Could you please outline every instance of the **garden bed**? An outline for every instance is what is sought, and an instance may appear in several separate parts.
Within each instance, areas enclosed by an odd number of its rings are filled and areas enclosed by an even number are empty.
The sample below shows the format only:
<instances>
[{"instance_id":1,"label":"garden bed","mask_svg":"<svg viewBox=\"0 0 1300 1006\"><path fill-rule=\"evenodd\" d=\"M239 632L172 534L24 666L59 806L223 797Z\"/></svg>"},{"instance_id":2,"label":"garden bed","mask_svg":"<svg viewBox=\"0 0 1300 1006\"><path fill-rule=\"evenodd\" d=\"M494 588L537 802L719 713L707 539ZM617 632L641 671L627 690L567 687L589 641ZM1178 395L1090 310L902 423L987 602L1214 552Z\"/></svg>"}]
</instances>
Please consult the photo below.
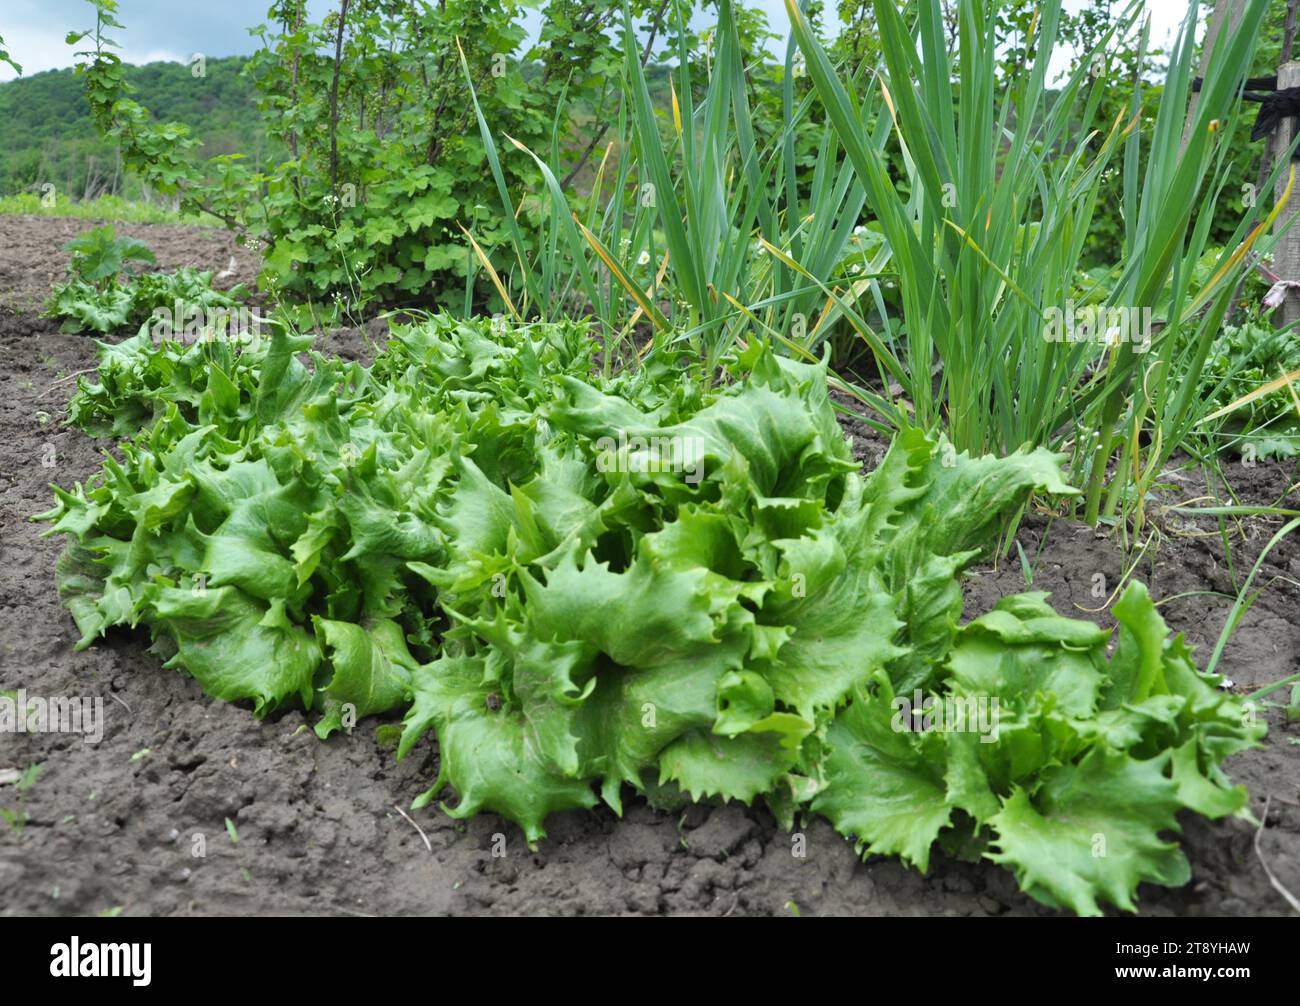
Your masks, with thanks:
<instances>
[{"instance_id":1,"label":"garden bed","mask_svg":"<svg viewBox=\"0 0 1300 1006\"><path fill-rule=\"evenodd\" d=\"M1051 914L1017 890L1013 876L997 866L935 859L927 876L884 857L862 862L823 819L808 821L805 857L792 856L792 840L762 807L696 805L668 815L629 798L621 821L605 808L555 815L535 853L517 828L488 813L461 824L435 809L406 810L434 773L437 745L428 738L401 764L375 728L397 720L366 719L350 737L318 741L301 711L286 711L257 722L243 708L206 698L195 681L160 667L141 634L117 632L84 652L73 652L77 633L54 588L54 563L62 545L26 519L49 506L48 482L85 481L99 466L99 443L59 424L75 382L59 379L94 366L94 341L64 334L35 311L64 257L60 247L84 225L59 219L9 218L0 221L0 340L6 361L0 375L0 608L0 690L42 695L105 695L105 733L98 745L67 734L5 736L0 770L41 764L32 785L0 784L0 806L13 811L14 823L0 823L0 913L89 914L120 909L126 914L360 913L759 914ZM1140 888L1143 913L1201 915L1286 914L1288 906L1269 881L1260 856L1291 891L1300 888L1300 728L1270 708L1265 746L1229 760L1228 774L1249 788L1256 818L1269 806L1264 833L1244 821L1185 818L1184 844L1194 876L1184 889ZM1091 589L1099 572L1112 590L1129 561L1113 536L1031 512L1017 534L1033 575L1029 588L1018 551L967 581L967 618L989 608L1000 596L1028 589L1050 591L1058 611L1112 625ZM1230 642L1219 668L1243 694L1300 669L1300 546L1293 537L1270 553L1257 582L1270 583ZM1201 590L1235 594L1219 534L1149 507L1161 535L1136 568L1157 600ZM191 228L141 225L121 229L148 241L165 267L192 265L222 271L235 254L240 279L250 279L253 265L223 234ZM1231 604L1222 597L1199 595L1175 599L1160 609L1173 630L1185 632L1204 664ZM1230 466L1242 503L1274 503L1298 477L1294 465L1262 462L1252 469ZM1243 523L1231 554L1240 579L1280 522L1263 518ZM365 356L368 338L346 330L323 341L322 349L350 357ZM883 445L846 419L868 468ZM1188 481L1179 499L1200 496L1204 488ZM52 443L57 466L41 466ZM198 835L207 855L193 856Z\"/></svg>"}]
</instances>

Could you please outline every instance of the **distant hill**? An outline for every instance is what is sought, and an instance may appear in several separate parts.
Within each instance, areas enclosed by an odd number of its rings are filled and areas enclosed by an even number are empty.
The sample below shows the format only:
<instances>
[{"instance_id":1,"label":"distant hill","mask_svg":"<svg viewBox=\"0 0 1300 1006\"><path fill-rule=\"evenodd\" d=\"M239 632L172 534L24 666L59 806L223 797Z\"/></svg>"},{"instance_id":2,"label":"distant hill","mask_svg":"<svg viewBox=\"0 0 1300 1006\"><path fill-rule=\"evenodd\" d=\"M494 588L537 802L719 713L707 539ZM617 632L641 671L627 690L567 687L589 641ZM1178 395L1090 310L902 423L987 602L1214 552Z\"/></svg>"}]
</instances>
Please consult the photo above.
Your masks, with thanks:
<instances>
[{"instance_id":1,"label":"distant hill","mask_svg":"<svg viewBox=\"0 0 1300 1006\"><path fill-rule=\"evenodd\" d=\"M137 200L148 198L139 179L123 171L116 146L100 137L90 116L81 81L70 68L39 73L0 84L0 196L39 191L45 183L54 183L59 193L77 202L111 194ZM208 58L204 77L193 77L189 64L158 62L141 66L124 64L125 77L133 89L130 96L151 111L156 121L180 121L203 143L192 154L197 160L241 151L252 165L269 165L288 156L279 140L265 136L252 87L241 74L246 57ZM670 103L669 67L652 64L646 70L653 101L663 109ZM540 66L524 67L526 79L541 73Z\"/></svg>"},{"instance_id":2,"label":"distant hill","mask_svg":"<svg viewBox=\"0 0 1300 1006\"><path fill-rule=\"evenodd\" d=\"M106 193L138 197L141 183L122 174L115 146L99 137L90 116L80 80L70 68L35 74L0 84L0 195L35 190L48 181L76 200ZM134 90L131 96L150 110L157 120L185 122L203 143L195 155L204 158L242 150L254 163L265 159L274 147L262 129L250 85L240 74L246 61L242 56L207 60L204 77L194 77L188 64L162 62L124 67L126 78Z\"/></svg>"}]
</instances>

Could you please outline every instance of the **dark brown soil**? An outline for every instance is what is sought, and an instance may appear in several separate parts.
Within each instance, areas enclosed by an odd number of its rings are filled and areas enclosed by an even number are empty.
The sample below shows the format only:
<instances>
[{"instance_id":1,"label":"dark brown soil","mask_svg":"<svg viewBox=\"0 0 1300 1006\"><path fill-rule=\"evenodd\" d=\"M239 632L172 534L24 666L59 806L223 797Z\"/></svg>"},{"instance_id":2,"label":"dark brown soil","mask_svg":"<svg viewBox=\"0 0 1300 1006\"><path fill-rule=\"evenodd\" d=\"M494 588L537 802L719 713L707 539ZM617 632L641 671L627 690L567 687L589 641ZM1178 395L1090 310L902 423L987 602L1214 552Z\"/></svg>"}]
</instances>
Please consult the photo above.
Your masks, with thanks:
<instances>
[{"instance_id":1,"label":"dark brown soil","mask_svg":"<svg viewBox=\"0 0 1300 1006\"><path fill-rule=\"evenodd\" d=\"M927 877L888 859L859 862L849 844L819 820L807 824L805 858L792 856L792 840L760 807L700 806L669 816L632 800L622 821L606 811L558 815L536 854L527 849L517 829L488 814L461 825L432 807L402 815L430 778L437 747L429 741L399 765L368 720L352 735L319 742L295 711L259 723L244 709L206 698L192 680L161 668L138 634L121 633L81 653L73 653L76 630L55 594L53 568L61 542L42 538L26 517L51 505L48 483L87 480L99 467L96 443L59 425L73 382L59 379L94 365L93 340L61 334L34 311L66 259L60 245L88 225L76 220L0 218L0 692L105 697L106 731L98 745L69 734L0 734L0 772L40 764L33 786L0 782L0 874L0 915L85 915L121 909L124 914L438 914L983 915L1052 913L1018 893L1011 875L997 866L937 859ZM1142 911L1154 915L1273 915L1290 911L1261 868L1250 824L1186 819L1184 839L1195 877L1184 890L1141 889ZM1236 593L1218 532L1153 513L1161 537L1138 566L1174 628L1187 633L1205 660L1232 602L1217 596L1175 597L1192 590ZM1243 692L1300 670L1300 543L1293 539L1272 553L1258 583L1269 583L1224 654L1221 668ZM1061 611L1109 622L1092 590L1095 572L1113 589L1130 560L1113 536L1031 512L1017 532L1037 589L1050 590ZM1266 747L1234 758L1228 771L1250 788L1256 816L1270 803L1259 851L1286 887L1300 892L1300 729L1272 709ZM221 270L235 254L240 282L251 280L256 263L221 233L179 227L127 226L120 229L148 241L165 267L190 264ZM971 615L1027 585L1018 551L984 569L967 584ZM1235 489L1248 502L1274 502L1298 477L1293 467L1241 468ZM1278 523L1258 519L1233 530L1232 558L1241 579ZM329 351L365 355L363 334L343 331L326 340ZM856 446L868 460L884 444L860 435ZM41 466L53 444L55 467Z\"/></svg>"}]
</instances>

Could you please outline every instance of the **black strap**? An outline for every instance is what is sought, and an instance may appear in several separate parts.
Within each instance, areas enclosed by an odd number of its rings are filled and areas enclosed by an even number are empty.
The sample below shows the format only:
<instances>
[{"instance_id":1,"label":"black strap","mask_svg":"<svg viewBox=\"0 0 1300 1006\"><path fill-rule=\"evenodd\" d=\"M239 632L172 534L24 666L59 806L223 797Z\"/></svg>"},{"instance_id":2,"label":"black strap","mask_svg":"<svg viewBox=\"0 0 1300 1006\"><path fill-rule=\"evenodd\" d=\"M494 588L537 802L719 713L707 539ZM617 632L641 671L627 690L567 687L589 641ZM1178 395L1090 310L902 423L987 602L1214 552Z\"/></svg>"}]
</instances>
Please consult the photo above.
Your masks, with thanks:
<instances>
[{"instance_id":1,"label":"black strap","mask_svg":"<svg viewBox=\"0 0 1300 1006\"><path fill-rule=\"evenodd\" d=\"M1263 140L1270 134L1276 131L1285 117L1300 116L1300 86L1280 90L1247 99L1260 101L1260 109L1251 133L1251 140L1256 141Z\"/></svg>"},{"instance_id":2,"label":"black strap","mask_svg":"<svg viewBox=\"0 0 1300 1006\"><path fill-rule=\"evenodd\" d=\"M1260 109L1252 129L1251 141L1261 141L1277 130L1284 118L1300 115L1300 87L1277 89L1278 77L1253 77L1246 80L1242 100L1260 103ZM1193 92L1201 92L1203 79L1198 77L1193 80L1192 87Z\"/></svg>"},{"instance_id":3,"label":"black strap","mask_svg":"<svg viewBox=\"0 0 1300 1006\"><path fill-rule=\"evenodd\" d=\"M1246 91L1276 91L1278 78L1275 76L1246 78L1245 85ZM1203 78L1198 77L1193 80L1192 90L1198 93L1202 87Z\"/></svg>"}]
</instances>

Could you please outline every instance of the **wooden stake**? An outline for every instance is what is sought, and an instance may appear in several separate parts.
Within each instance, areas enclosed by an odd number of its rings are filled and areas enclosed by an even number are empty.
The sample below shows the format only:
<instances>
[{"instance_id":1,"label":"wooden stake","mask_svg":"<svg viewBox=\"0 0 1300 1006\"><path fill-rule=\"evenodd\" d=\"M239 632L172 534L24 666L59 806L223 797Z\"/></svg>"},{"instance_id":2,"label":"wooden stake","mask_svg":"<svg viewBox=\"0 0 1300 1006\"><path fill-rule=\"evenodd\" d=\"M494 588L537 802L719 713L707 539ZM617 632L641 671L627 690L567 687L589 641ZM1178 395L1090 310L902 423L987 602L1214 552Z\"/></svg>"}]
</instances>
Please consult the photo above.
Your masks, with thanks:
<instances>
[{"instance_id":1,"label":"wooden stake","mask_svg":"<svg viewBox=\"0 0 1300 1006\"><path fill-rule=\"evenodd\" d=\"M1288 228L1274 247L1274 271L1283 281L1300 281L1300 221ZM1271 146L1277 158L1289 159L1291 145L1297 134L1297 117L1289 116L1281 120ZM1279 328L1300 320L1300 295L1290 288L1279 313L1273 317ZM1300 61L1289 61L1278 68L1278 89L1300 87ZM1300 209L1300 192L1294 192L1274 225L1275 230L1281 230ZM1279 200L1284 193L1288 178L1287 165L1283 165L1283 170L1276 182L1274 197Z\"/></svg>"},{"instance_id":2,"label":"wooden stake","mask_svg":"<svg viewBox=\"0 0 1300 1006\"><path fill-rule=\"evenodd\" d=\"M1236 32L1245 12L1246 0L1217 0L1207 23L1206 34L1203 40L1198 75L1203 79L1209 66L1213 51L1217 44L1222 30L1226 23L1230 36ZM1194 92L1190 97L1188 111L1179 152L1186 150L1199 101L1199 93Z\"/></svg>"}]
</instances>

